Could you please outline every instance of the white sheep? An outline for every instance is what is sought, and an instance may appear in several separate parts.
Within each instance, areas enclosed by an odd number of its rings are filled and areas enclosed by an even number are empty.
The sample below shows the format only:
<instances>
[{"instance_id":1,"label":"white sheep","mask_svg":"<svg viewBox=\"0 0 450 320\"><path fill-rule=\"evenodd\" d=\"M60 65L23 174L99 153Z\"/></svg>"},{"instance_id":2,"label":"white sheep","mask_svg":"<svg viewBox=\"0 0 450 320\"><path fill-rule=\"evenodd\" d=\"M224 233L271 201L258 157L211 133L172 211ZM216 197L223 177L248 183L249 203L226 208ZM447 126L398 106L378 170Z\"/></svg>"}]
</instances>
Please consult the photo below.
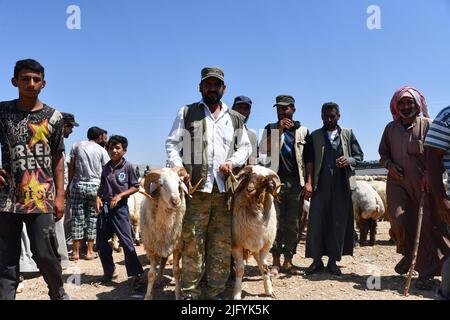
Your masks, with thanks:
<instances>
[{"instance_id":1,"label":"white sheep","mask_svg":"<svg viewBox=\"0 0 450 320\"><path fill-rule=\"evenodd\" d=\"M138 192L139 193L135 193L128 198L128 203L130 218L133 234L133 239L136 245L139 246L141 242L140 225L140 212L141 206L144 200L145 200L145 196L142 193Z\"/></svg>"},{"instance_id":2,"label":"white sheep","mask_svg":"<svg viewBox=\"0 0 450 320\"><path fill-rule=\"evenodd\" d=\"M151 265L148 274L148 280L147 291L145 297L146 300L152 299L153 293L153 287L156 275L157 264L160 260L159 280L161 280L168 257L173 253L173 276L175 280L175 295L177 300L180 299L181 292L180 281L180 269L181 247L182 246L181 235L183 218L186 210L185 194L190 194L182 179L188 174L184 168L176 169L165 168L160 170L154 170L149 173L141 183L145 191L146 198L141 205L140 217L141 227L141 235L145 250ZM192 188L191 193L195 192L196 188Z\"/></svg>"},{"instance_id":3,"label":"white sheep","mask_svg":"<svg viewBox=\"0 0 450 320\"><path fill-rule=\"evenodd\" d=\"M307 225L309 216L310 205L310 201L306 200L304 200L303 203L302 211L300 220L299 233L298 237L299 241Z\"/></svg>"},{"instance_id":4,"label":"white sheep","mask_svg":"<svg viewBox=\"0 0 450 320\"><path fill-rule=\"evenodd\" d=\"M360 230L360 241L361 245L364 245L366 240L368 231L370 230L370 243L372 246L375 242L376 226L376 221L385 213L385 207L381 198L372 186L366 181L356 180L356 189L352 191L352 200L356 223Z\"/></svg>"},{"instance_id":5,"label":"white sheep","mask_svg":"<svg viewBox=\"0 0 450 320\"><path fill-rule=\"evenodd\" d=\"M274 199L277 195L281 187L280 177L273 171L261 166L247 166L235 177L239 183L234 194L233 210L232 233L232 252L235 262L236 279L233 297L236 301L241 299L242 285L242 280L244 272L244 259L249 253L253 254L263 276L265 292L266 295L273 296L273 291L269 268L266 260L276 236L277 226L276 209L275 211Z\"/></svg>"}]
</instances>

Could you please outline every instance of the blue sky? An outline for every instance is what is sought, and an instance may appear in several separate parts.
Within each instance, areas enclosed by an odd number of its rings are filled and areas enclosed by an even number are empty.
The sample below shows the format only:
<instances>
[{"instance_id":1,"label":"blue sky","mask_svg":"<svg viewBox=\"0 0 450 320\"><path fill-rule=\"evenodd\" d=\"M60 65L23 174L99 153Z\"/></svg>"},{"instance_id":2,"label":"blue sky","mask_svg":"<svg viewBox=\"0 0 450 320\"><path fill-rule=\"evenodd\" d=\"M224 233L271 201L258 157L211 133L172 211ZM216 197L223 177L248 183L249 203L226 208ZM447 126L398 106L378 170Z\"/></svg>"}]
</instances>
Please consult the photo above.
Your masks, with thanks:
<instances>
[{"instance_id":1,"label":"blue sky","mask_svg":"<svg viewBox=\"0 0 450 320\"><path fill-rule=\"evenodd\" d=\"M46 67L47 86L41 96L42 100L61 111L74 113L80 125L66 142L67 150L73 143L85 139L88 128L95 125L107 129L110 134L121 134L129 138L128 160L140 164L164 165L166 157L164 143L178 109L182 106L200 99L198 88L201 67L220 66L225 70L227 89L223 100L230 106L236 95L248 95L254 102L249 127L261 130L267 123L276 121L276 113L272 106L278 94L292 94L297 100L295 118L312 130L321 127L320 108L325 101L336 101L341 107L341 125L353 129L365 153L366 160L378 160L378 144L385 125L390 121L389 102L396 88L402 85L414 85L425 95L432 117L450 103L450 0L417 1L397 0L329 0L323 1L275 0L183 1L179 0L89 1L29 1L0 0L0 101L17 98L17 91L10 84L14 64L18 59L35 58ZM70 30L66 27L67 7L73 3L81 8L81 30ZM381 30L368 30L366 23L369 15L366 11L371 4L381 8Z\"/></svg>"}]
</instances>

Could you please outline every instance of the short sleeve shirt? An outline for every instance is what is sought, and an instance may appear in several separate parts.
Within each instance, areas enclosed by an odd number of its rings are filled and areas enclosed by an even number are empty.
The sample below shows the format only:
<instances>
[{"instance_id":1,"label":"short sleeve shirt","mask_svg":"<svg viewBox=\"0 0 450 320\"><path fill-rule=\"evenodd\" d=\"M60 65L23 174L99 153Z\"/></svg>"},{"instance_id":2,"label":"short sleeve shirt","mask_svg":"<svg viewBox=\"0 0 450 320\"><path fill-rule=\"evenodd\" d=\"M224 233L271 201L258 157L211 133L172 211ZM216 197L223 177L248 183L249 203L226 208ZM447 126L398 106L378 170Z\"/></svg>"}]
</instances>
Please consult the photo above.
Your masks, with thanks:
<instances>
[{"instance_id":1,"label":"short sleeve shirt","mask_svg":"<svg viewBox=\"0 0 450 320\"><path fill-rule=\"evenodd\" d=\"M112 200L115 196L121 193L126 191L132 187L139 187L139 183L133 165L124 159L121 162L114 166L110 160L104 167L102 173L100 186L98 191L98 195L103 201L108 202Z\"/></svg>"},{"instance_id":2,"label":"short sleeve shirt","mask_svg":"<svg viewBox=\"0 0 450 320\"><path fill-rule=\"evenodd\" d=\"M0 212L7 212L24 214L33 213L54 213L53 207L55 195L55 187L53 178L52 159L52 154L59 151L64 152L63 119L60 112L44 104L42 109L31 112L20 111L16 106L17 100L5 102L0 102L0 139L2 154L2 167L10 174L6 186L0 189Z\"/></svg>"},{"instance_id":3,"label":"short sleeve shirt","mask_svg":"<svg viewBox=\"0 0 450 320\"><path fill-rule=\"evenodd\" d=\"M448 174L450 174L450 105L441 111L436 117L432 123L429 129L425 139L424 145L440 149L445 152L443 158L443 164ZM448 187L447 192L447 197L450 197L450 190Z\"/></svg>"},{"instance_id":4,"label":"short sleeve shirt","mask_svg":"<svg viewBox=\"0 0 450 320\"><path fill-rule=\"evenodd\" d=\"M94 183L99 185L103 167L104 167L109 160L109 156L105 148L93 141L82 141L75 144L72 148L70 155L71 159L73 159L75 164L75 170L73 179L73 183L84 182Z\"/></svg>"}]
</instances>

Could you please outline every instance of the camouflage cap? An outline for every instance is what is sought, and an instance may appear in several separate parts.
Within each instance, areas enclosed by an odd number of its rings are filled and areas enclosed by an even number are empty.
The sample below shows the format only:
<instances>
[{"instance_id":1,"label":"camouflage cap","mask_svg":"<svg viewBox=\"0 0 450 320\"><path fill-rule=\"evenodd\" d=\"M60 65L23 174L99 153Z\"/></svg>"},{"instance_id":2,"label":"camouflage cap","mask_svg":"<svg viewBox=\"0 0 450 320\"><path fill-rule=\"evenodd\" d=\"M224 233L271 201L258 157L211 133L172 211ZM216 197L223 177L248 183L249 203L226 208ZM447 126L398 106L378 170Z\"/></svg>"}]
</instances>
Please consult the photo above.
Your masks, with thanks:
<instances>
[{"instance_id":1,"label":"camouflage cap","mask_svg":"<svg viewBox=\"0 0 450 320\"><path fill-rule=\"evenodd\" d=\"M293 96L287 95L280 95L276 97L276 104L272 107L276 107L277 105L284 106L295 105L295 100Z\"/></svg>"},{"instance_id":2,"label":"camouflage cap","mask_svg":"<svg viewBox=\"0 0 450 320\"><path fill-rule=\"evenodd\" d=\"M202 69L201 74L201 81L202 81L208 78L213 77L218 79L224 82L224 74L223 70L217 67L206 67Z\"/></svg>"}]
</instances>

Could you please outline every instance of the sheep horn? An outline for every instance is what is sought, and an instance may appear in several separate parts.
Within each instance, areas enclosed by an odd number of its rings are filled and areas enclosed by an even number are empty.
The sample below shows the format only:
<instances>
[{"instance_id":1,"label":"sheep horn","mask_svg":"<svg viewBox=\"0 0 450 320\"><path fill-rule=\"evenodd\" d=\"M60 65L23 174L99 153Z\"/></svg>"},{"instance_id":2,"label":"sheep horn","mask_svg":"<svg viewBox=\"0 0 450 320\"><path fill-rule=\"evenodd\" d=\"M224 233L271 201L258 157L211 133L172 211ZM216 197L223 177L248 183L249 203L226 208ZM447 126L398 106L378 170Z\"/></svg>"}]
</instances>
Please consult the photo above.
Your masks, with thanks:
<instances>
[{"instance_id":1,"label":"sheep horn","mask_svg":"<svg viewBox=\"0 0 450 320\"><path fill-rule=\"evenodd\" d=\"M280 179L278 175L274 173L267 177L268 179L269 190L270 192L273 196L277 196L279 194L282 184Z\"/></svg>"},{"instance_id":2,"label":"sheep horn","mask_svg":"<svg viewBox=\"0 0 450 320\"><path fill-rule=\"evenodd\" d=\"M188 174L187 170L183 167L175 167L171 169L176 172L180 177L184 177L188 175Z\"/></svg>"},{"instance_id":3,"label":"sheep horn","mask_svg":"<svg viewBox=\"0 0 450 320\"><path fill-rule=\"evenodd\" d=\"M140 183L142 187L143 187L145 191L149 190L151 183L153 183L159 180L160 176L161 176L162 170L151 170Z\"/></svg>"},{"instance_id":4,"label":"sheep horn","mask_svg":"<svg viewBox=\"0 0 450 320\"><path fill-rule=\"evenodd\" d=\"M151 195L144 191L140 190L139 189L139 193L143 194L147 199L152 200L153 200L153 197Z\"/></svg>"},{"instance_id":5,"label":"sheep horn","mask_svg":"<svg viewBox=\"0 0 450 320\"><path fill-rule=\"evenodd\" d=\"M203 180L203 178L201 178L193 188L192 185L190 181L189 182L189 195L191 195L196 192Z\"/></svg>"}]
</instances>

